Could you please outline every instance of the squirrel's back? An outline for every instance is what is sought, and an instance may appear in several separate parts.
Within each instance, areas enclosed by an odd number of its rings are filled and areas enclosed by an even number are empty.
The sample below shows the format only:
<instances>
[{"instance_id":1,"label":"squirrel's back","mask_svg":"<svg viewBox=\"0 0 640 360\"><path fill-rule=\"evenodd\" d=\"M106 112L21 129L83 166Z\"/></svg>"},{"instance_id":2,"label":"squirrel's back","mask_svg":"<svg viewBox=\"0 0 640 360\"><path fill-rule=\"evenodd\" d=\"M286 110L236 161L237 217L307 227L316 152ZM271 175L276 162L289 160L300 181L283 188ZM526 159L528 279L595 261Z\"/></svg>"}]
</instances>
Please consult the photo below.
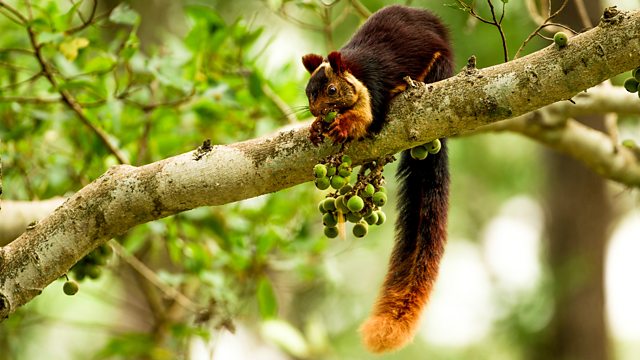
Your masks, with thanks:
<instances>
[{"instance_id":1,"label":"squirrel's back","mask_svg":"<svg viewBox=\"0 0 640 360\"><path fill-rule=\"evenodd\" d=\"M369 89L374 120L370 130L375 133L381 129L391 98L396 94L404 90L406 86L405 77L424 82L435 82L451 75L442 71L453 67L453 58L447 30L438 17L426 10L395 5L386 7L373 14L359 29L347 44L340 49L342 59L355 77L359 79ZM441 66L434 66L439 62Z\"/></svg>"}]
</instances>

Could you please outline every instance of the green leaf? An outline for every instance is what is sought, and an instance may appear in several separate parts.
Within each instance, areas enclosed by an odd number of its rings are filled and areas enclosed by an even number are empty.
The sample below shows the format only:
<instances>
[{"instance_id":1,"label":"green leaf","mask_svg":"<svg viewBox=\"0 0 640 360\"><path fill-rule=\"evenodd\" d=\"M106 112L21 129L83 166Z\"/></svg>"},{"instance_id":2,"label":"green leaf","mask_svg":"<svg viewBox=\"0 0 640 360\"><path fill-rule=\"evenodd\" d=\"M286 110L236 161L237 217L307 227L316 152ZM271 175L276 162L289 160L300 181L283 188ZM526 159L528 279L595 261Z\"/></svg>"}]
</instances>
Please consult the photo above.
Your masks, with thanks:
<instances>
[{"instance_id":1,"label":"green leaf","mask_svg":"<svg viewBox=\"0 0 640 360\"><path fill-rule=\"evenodd\" d=\"M139 23L139 15L132 9L131 9L129 5L125 3L122 3L115 8L114 8L109 17L109 21L119 24L134 26Z\"/></svg>"},{"instance_id":2,"label":"green leaf","mask_svg":"<svg viewBox=\"0 0 640 360\"><path fill-rule=\"evenodd\" d=\"M117 60L110 54L105 54L98 56L94 57L88 61L84 67L84 72L104 72L109 70L113 67Z\"/></svg>"},{"instance_id":3,"label":"green leaf","mask_svg":"<svg viewBox=\"0 0 640 360\"><path fill-rule=\"evenodd\" d=\"M263 319L275 318L277 314L277 310L278 306L276 297L271 284L269 280L265 277L262 277L258 283L257 288L257 297L260 313Z\"/></svg>"},{"instance_id":4,"label":"green leaf","mask_svg":"<svg viewBox=\"0 0 640 360\"><path fill-rule=\"evenodd\" d=\"M63 40L64 38L64 34L60 32L40 32L37 37L38 41L40 44L51 43L57 43Z\"/></svg>"},{"instance_id":5,"label":"green leaf","mask_svg":"<svg viewBox=\"0 0 640 360\"><path fill-rule=\"evenodd\" d=\"M252 96L257 99L261 97L263 93L262 88L262 81L263 81L259 75L256 71L253 71L250 75L248 80L249 82L249 91Z\"/></svg>"}]
</instances>

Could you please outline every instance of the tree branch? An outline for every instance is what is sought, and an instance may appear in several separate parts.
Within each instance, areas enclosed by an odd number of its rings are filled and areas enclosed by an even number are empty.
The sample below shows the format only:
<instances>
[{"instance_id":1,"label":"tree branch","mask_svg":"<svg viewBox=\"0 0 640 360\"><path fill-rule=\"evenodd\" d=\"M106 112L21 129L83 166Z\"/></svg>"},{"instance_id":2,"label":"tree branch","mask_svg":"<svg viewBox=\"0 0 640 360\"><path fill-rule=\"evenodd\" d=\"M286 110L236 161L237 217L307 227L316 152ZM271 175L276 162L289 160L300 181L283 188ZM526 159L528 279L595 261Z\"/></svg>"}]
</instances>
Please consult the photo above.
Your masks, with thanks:
<instances>
[{"instance_id":1,"label":"tree branch","mask_svg":"<svg viewBox=\"0 0 640 360\"><path fill-rule=\"evenodd\" d=\"M0 249L0 318L4 318L39 294L43 288L68 271L70 267L100 244L140 224L201 206L224 204L280 190L312 179L311 169L318 160L336 151L338 147L326 144L316 148L307 139L307 123L275 134L230 145L204 146L194 151L139 167L124 165L114 167L71 197L51 214L11 243ZM388 116L390 120L378 137L352 143L348 151L356 165L421 144L436 138L469 133L483 125L518 116L558 101L569 99L611 77L640 65L640 11L608 15L600 26L572 38L565 48L549 47L522 58L482 70L470 68L451 78L440 82L409 89L393 102ZM628 185L640 187L639 163L636 158L628 171Z\"/></svg>"}]
</instances>

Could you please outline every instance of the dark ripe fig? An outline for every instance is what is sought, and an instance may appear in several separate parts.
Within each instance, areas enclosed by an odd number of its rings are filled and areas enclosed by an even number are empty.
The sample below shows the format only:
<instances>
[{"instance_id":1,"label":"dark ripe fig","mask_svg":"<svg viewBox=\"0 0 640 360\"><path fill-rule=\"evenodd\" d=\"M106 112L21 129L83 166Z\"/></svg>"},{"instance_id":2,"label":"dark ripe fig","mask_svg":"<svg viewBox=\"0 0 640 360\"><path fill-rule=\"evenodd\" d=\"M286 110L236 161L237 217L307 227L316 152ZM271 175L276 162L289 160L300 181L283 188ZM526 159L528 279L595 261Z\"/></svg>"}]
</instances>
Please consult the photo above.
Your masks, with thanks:
<instances>
[{"instance_id":1,"label":"dark ripe fig","mask_svg":"<svg viewBox=\"0 0 640 360\"><path fill-rule=\"evenodd\" d=\"M327 211L335 211L336 209L335 202L335 198L330 197L323 200L322 205L323 203L323 208Z\"/></svg>"},{"instance_id":2,"label":"dark ripe fig","mask_svg":"<svg viewBox=\"0 0 640 360\"><path fill-rule=\"evenodd\" d=\"M355 223L359 222L362 218L361 214L358 213L348 212L345 217L347 221L352 222L350 223Z\"/></svg>"},{"instance_id":3,"label":"dark ripe fig","mask_svg":"<svg viewBox=\"0 0 640 360\"><path fill-rule=\"evenodd\" d=\"M377 224L378 220L378 216L377 212L373 212L368 216L363 219L370 225L373 225Z\"/></svg>"},{"instance_id":4,"label":"dark ripe fig","mask_svg":"<svg viewBox=\"0 0 640 360\"><path fill-rule=\"evenodd\" d=\"M317 178L314 182L317 189L321 190L325 190L329 188L330 184L330 180L329 178L325 176L326 177Z\"/></svg>"},{"instance_id":5,"label":"dark ripe fig","mask_svg":"<svg viewBox=\"0 0 640 360\"><path fill-rule=\"evenodd\" d=\"M332 213L326 213L325 215L324 213L322 220L323 220L323 224L328 227L333 227L337 225L337 220L336 216Z\"/></svg>"},{"instance_id":6,"label":"dark ripe fig","mask_svg":"<svg viewBox=\"0 0 640 360\"><path fill-rule=\"evenodd\" d=\"M353 228L353 232L354 236L359 238L363 237L367 234L368 230L368 226L366 222L362 221L356 223Z\"/></svg>"},{"instance_id":7,"label":"dark ripe fig","mask_svg":"<svg viewBox=\"0 0 640 360\"><path fill-rule=\"evenodd\" d=\"M424 160L428 155L429 154L427 149L424 145L421 145L411 148L410 153L411 157L416 160Z\"/></svg>"},{"instance_id":8,"label":"dark ripe fig","mask_svg":"<svg viewBox=\"0 0 640 360\"><path fill-rule=\"evenodd\" d=\"M334 238L338 236L339 232L337 228L335 227L324 227L324 234L329 238Z\"/></svg>"},{"instance_id":9,"label":"dark ripe fig","mask_svg":"<svg viewBox=\"0 0 640 360\"><path fill-rule=\"evenodd\" d=\"M67 295L71 296L76 294L79 290L79 286L77 282L70 280L71 281L66 281L63 285L63 292Z\"/></svg>"},{"instance_id":10,"label":"dark ripe fig","mask_svg":"<svg viewBox=\"0 0 640 360\"><path fill-rule=\"evenodd\" d=\"M347 183L341 189L340 187L339 193L342 195L344 195L350 192L353 188L353 186L352 185Z\"/></svg>"},{"instance_id":11,"label":"dark ripe fig","mask_svg":"<svg viewBox=\"0 0 640 360\"><path fill-rule=\"evenodd\" d=\"M91 266L87 266L86 273L88 277L95 280L95 279L99 278L102 272L102 271L101 267L93 265L89 265Z\"/></svg>"},{"instance_id":12,"label":"dark ripe fig","mask_svg":"<svg viewBox=\"0 0 640 360\"><path fill-rule=\"evenodd\" d=\"M629 92L634 93L638 91L639 89L639 81L634 78L629 78L625 80L624 84L624 88Z\"/></svg>"},{"instance_id":13,"label":"dark ripe fig","mask_svg":"<svg viewBox=\"0 0 640 360\"><path fill-rule=\"evenodd\" d=\"M323 214L324 214L328 211L324 208L324 201L326 200L321 200L318 204L318 210Z\"/></svg>"}]
</instances>

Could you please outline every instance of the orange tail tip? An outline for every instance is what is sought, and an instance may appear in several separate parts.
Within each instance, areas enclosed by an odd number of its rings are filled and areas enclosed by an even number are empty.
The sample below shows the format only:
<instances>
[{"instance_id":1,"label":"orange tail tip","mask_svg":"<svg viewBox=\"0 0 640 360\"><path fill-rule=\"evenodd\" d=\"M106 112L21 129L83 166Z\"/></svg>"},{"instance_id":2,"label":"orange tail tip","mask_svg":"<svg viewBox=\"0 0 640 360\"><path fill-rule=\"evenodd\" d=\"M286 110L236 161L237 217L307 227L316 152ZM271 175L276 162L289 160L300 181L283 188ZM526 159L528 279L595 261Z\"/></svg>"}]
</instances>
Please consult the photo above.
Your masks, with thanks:
<instances>
[{"instance_id":1,"label":"orange tail tip","mask_svg":"<svg viewBox=\"0 0 640 360\"><path fill-rule=\"evenodd\" d=\"M403 347L413 339L415 332L416 322L399 321L386 314L380 315L373 315L361 326L360 330L364 344L368 350L374 353L381 353L398 350Z\"/></svg>"}]
</instances>

